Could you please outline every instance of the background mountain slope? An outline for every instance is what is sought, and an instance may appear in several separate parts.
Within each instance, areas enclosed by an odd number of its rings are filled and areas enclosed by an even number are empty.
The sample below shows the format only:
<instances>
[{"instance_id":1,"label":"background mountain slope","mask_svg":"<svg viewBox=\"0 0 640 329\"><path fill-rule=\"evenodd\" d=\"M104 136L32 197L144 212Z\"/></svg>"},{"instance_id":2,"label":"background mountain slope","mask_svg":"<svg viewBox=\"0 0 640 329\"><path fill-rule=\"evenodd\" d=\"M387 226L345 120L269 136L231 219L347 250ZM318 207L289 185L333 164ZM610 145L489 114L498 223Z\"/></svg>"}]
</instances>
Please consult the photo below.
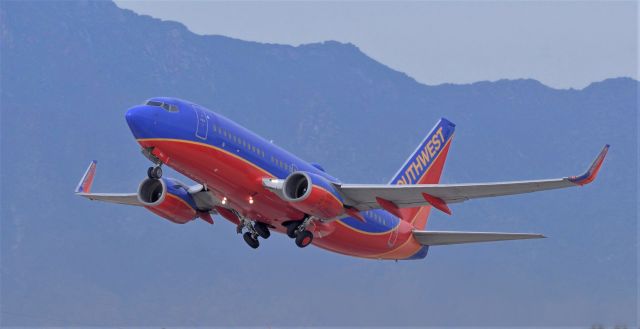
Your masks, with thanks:
<instances>
[{"instance_id":1,"label":"background mountain slope","mask_svg":"<svg viewBox=\"0 0 640 329\"><path fill-rule=\"evenodd\" d=\"M296 47L243 41L220 36L199 36L188 31L182 24L141 16L107 2L2 2L0 7L1 77L2 325L548 325L631 324L637 321L637 181L638 82L625 77L596 82L581 90L556 90L527 79L456 85L426 86L369 58L353 45L328 41ZM425 261L392 263L354 259L311 248L300 250L282 235L270 239L257 251L248 249L229 223L219 219L214 227L198 221L179 227L142 210L94 203L73 196L72 191L90 159L100 160L94 190L134 191L148 167L126 125L123 114L127 108L159 94L187 99L219 112L310 161L318 162L345 182L386 182L441 115L457 123L457 131L442 182L467 182L555 177L581 173L605 142L613 145L597 182L585 188L456 204L453 217L433 214L428 229L541 232L551 237L547 240L433 248Z\"/></svg>"}]
</instances>

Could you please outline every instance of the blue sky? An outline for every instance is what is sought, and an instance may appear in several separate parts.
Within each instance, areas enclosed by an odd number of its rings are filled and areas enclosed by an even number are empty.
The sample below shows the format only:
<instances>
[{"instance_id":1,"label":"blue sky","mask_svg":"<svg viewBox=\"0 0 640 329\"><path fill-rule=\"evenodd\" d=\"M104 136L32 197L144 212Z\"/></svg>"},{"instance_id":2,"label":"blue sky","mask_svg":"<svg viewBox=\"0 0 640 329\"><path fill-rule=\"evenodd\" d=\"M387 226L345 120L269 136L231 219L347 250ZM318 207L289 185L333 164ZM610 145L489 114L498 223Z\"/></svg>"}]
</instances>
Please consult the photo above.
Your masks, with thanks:
<instances>
[{"instance_id":1,"label":"blue sky","mask_svg":"<svg viewBox=\"0 0 640 329\"><path fill-rule=\"evenodd\" d=\"M118 6L163 19L180 21L197 34L218 34L248 40L271 43L300 44L330 40L354 43L371 57L426 84L461 83L508 78L533 78L555 88L583 88L591 82L621 76L638 77L638 3L634 1L518 2L513 1L453 2L386 2L382 1L328 2L311 1L305 2L246 1L238 2L203 1L180 2L176 1L116 1Z\"/></svg>"}]
</instances>

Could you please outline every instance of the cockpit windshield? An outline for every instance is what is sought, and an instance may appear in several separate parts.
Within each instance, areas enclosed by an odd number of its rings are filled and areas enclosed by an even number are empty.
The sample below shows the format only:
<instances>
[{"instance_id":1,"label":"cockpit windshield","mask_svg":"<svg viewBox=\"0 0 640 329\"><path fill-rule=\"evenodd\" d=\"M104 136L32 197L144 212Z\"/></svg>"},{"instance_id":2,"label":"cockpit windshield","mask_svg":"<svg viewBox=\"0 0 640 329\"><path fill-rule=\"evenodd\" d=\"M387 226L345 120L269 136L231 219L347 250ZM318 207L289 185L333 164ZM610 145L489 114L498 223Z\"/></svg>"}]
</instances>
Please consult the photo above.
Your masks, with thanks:
<instances>
[{"instance_id":1,"label":"cockpit windshield","mask_svg":"<svg viewBox=\"0 0 640 329\"><path fill-rule=\"evenodd\" d=\"M162 102L153 100L148 100L150 101L147 101L146 105L152 106L161 107L165 110L171 112L178 112L179 110L177 106L176 105Z\"/></svg>"}]
</instances>

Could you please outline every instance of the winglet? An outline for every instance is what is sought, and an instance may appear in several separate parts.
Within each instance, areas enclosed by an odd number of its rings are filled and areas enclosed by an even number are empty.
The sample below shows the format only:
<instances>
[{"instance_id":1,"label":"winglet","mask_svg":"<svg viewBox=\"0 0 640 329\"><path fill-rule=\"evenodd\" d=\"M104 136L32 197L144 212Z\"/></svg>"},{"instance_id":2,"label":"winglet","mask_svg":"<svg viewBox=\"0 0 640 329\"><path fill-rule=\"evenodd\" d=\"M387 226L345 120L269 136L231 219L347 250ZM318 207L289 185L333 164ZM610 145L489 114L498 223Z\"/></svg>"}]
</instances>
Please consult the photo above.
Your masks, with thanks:
<instances>
[{"instance_id":1,"label":"winglet","mask_svg":"<svg viewBox=\"0 0 640 329\"><path fill-rule=\"evenodd\" d=\"M610 146L609 144L606 144L585 173L579 176L574 176L568 177L568 180L577 185L583 186L592 182L596 177L601 167Z\"/></svg>"},{"instance_id":2,"label":"winglet","mask_svg":"<svg viewBox=\"0 0 640 329\"><path fill-rule=\"evenodd\" d=\"M97 161L93 160L90 164L75 190L75 193L90 193L91 188L95 176Z\"/></svg>"}]
</instances>

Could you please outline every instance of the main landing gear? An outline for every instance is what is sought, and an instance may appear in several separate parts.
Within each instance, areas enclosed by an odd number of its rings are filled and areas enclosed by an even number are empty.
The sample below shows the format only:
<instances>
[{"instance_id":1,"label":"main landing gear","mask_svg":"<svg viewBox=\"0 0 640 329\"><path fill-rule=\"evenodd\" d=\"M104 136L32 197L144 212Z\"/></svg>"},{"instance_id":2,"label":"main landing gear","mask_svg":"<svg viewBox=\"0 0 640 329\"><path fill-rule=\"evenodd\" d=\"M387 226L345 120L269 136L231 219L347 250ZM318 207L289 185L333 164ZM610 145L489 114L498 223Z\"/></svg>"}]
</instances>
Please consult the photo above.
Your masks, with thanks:
<instances>
[{"instance_id":1,"label":"main landing gear","mask_svg":"<svg viewBox=\"0 0 640 329\"><path fill-rule=\"evenodd\" d=\"M306 229L309 224L311 223L312 219L311 217L307 217L301 221L296 221L290 222L285 225L287 229L287 236L295 240L296 245L301 248L305 247L312 243L313 239L313 233Z\"/></svg>"},{"instance_id":2,"label":"main landing gear","mask_svg":"<svg viewBox=\"0 0 640 329\"><path fill-rule=\"evenodd\" d=\"M237 228L237 233L240 234L246 228L246 232L243 234L243 238L248 245L252 248L255 249L259 247L259 242L258 237L265 239L270 238L270 231L268 227L265 223L253 221L247 219L240 216L237 216L240 218L240 222Z\"/></svg>"},{"instance_id":3,"label":"main landing gear","mask_svg":"<svg viewBox=\"0 0 640 329\"><path fill-rule=\"evenodd\" d=\"M259 247L259 242L256 235L255 238L253 234L249 232L245 232L243 235L243 238L248 245L252 248L255 249Z\"/></svg>"},{"instance_id":4,"label":"main landing gear","mask_svg":"<svg viewBox=\"0 0 640 329\"><path fill-rule=\"evenodd\" d=\"M268 239L270 236L270 231L268 227L265 223L259 222L254 222L254 229L259 236L264 239Z\"/></svg>"},{"instance_id":5,"label":"main landing gear","mask_svg":"<svg viewBox=\"0 0 640 329\"><path fill-rule=\"evenodd\" d=\"M153 167L149 167L147 171L148 177L152 179L160 179L162 176L162 169L160 165Z\"/></svg>"}]
</instances>

